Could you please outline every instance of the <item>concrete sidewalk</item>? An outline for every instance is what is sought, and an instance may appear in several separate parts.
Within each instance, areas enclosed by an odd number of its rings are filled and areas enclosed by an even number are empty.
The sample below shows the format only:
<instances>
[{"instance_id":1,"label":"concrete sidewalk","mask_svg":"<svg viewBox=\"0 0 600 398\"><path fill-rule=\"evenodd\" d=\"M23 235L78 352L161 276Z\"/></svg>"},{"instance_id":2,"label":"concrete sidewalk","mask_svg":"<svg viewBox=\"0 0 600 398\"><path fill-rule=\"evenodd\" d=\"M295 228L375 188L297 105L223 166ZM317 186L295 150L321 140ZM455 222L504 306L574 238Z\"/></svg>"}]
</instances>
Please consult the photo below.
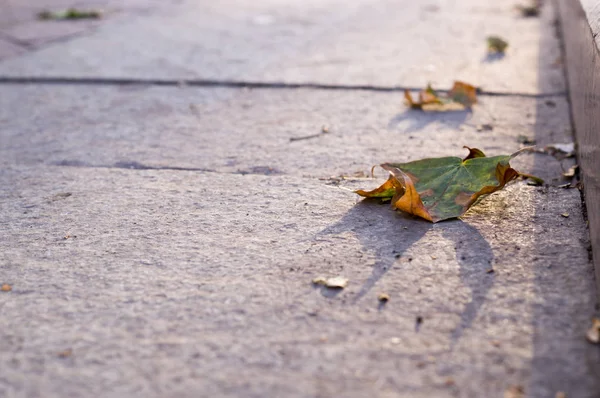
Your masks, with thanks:
<instances>
[{"instance_id":1,"label":"concrete sidewalk","mask_svg":"<svg viewBox=\"0 0 600 398\"><path fill-rule=\"evenodd\" d=\"M492 156L517 151L524 136L542 146L573 141L553 5L545 3L541 18L521 19L507 0L484 6L476 1L415 3L404 1L236 2L232 0L218 5L184 1L113 13L77 38L41 45L0 61L0 282L12 285L11 292L0 292L0 397L272 397L553 397L561 391L568 397L597 397L600 393L600 348L586 342L584 334L598 308L585 212L578 189L564 189L562 172L575 162L537 153L524 154L514 160L514 168L544 177L548 185L536 188L519 181L479 203L460 220L432 224L391 210L387 205L360 201L349 190L374 187L383 179L334 178L368 172L375 163L464 154L463 144L480 148ZM430 80L445 88L460 77L487 91L473 111L433 114L405 109L399 86L422 87ZM485 37L490 33L509 38L510 47L505 59L493 61L485 57ZM334 292L311 286L318 275L349 277L348 288ZM275 83L272 88L233 88L229 82ZM392 299L382 306L376 297L385 291ZM138 84L114 85L114 79L138 80ZM329 132L310 139L290 140L319 133L324 125ZM320 85L321 89L285 86L298 83ZM159 79L167 85L144 84ZM175 83L190 79L196 86Z\"/></svg>"}]
</instances>

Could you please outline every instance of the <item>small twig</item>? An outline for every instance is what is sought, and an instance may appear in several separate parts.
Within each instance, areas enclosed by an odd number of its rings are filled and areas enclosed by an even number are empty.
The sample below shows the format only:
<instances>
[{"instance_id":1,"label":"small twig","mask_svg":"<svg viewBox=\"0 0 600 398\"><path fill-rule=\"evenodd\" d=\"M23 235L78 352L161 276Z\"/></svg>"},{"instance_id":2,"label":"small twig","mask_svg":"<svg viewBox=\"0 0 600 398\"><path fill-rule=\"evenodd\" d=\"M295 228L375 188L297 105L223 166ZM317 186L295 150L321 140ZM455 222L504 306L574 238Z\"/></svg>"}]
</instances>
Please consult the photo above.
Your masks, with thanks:
<instances>
[{"instance_id":1,"label":"small twig","mask_svg":"<svg viewBox=\"0 0 600 398\"><path fill-rule=\"evenodd\" d=\"M291 142L310 139L319 137L320 136L329 132L328 128L326 126L322 126L321 131L321 132L314 134L305 136L297 137L292 137L290 138L290 142Z\"/></svg>"}]
</instances>

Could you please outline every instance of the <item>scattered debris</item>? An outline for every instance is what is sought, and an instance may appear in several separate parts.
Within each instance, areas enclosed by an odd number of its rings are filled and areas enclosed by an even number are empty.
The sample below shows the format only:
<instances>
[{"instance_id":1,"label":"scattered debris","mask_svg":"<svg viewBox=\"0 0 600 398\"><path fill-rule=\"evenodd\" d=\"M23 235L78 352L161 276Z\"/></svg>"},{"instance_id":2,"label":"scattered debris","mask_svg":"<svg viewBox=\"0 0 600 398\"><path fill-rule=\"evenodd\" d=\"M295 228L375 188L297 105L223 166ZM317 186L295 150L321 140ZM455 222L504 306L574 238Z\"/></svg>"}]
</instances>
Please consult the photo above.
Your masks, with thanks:
<instances>
[{"instance_id":1,"label":"scattered debris","mask_svg":"<svg viewBox=\"0 0 600 398\"><path fill-rule=\"evenodd\" d=\"M485 40L487 40L488 52L491 53L504 54L508 46L508 42L498 36L490 36Z\"/></svg>"},{"instance_id":2,"label":"scattered debris","mask_svg":"<svg viewBox=\"0 0 600 398\"><path fill-rule=\"evenodd\" d=\"M313 279L312 283L316 285L321 285L325 286L329 288L340 289L347 287L348 283L348 279L343 277L338 276L338 277L327 278L320 276Z\"/></svg>"},{"instance_id":3,"label":"scattered debris","mask_svg":"<svg viewBox=\"0 0 600 398\"><path fill-rule=\"evenodd\" d=\"M520 12L523 17L535 17L539 16L540 12L540 4L539 0L534 0L529 2L529 4L525 5L518 5L514 7Z\"/></svg>"},{"instance_id":4,"label":"scattered debris","mask_svg":"<svg viewBox=\"0 0 600 398\"><path fill-rule=\"evenodd\" d=\"M103 12L99 10L85 10L73 8L68 8L70 9L59 11L50 11L46 10L39 13L38 15L38 19L43 20L69 20L92 19L99 19L103 17Z\"/></svg>"},{"instance_id":5,"label":"scattered debris","mask_svg":"<svg viewBox=\"0 0 600 398\"><path fill-rule=\"evenodd\" d=\"M319 137L325 134L329 133L329 128L326 126L322 126L321 131L318 133L310 135L297 137L290 137L290 142L291 142L310 139Z\"/></svg>"},{"instance_id":6,"label":"scattered debris","mask_svg":"<svg viewBox=\"0 0 600 398\"><path fill-rule=\"evenodd\" d=\"M383 303L388 301L390 300L390 296L386 293L382 293L378 295L378 300Z\"/></svg>"},{"instance_id":7,"label":"scattered debris","mask_svg":"<svg viewBox=\"0 0 600 398\"><path fill-rule=\"evenodd\" d=\"M575 145L572 141L571 143L559 144L554 144L548 145L544 148L544 152L554 155L557 153L560 153L565 155L565 157L571 157L575 155Z\"/></svg>"},{"instance_id":8,"label":"scattered debris","mask_svg":"<svg viewBox=\"0 0 600 398\"><path fill-rule=\"evenodd\" d=\"M513 385L508 388L504 393L504 398L524 398L525 396L525 391L523 386L517 385Z\"/></svg>"},{"instance_id":9,"label":"scattered debris","mask_svg":"<svg viewBox=\"0 0 600 398\"><path fill-rule=\"evenodd\" d=\"M565 212L566 213L562 213L561 216L565 218L568 218L569 217L569 213Z\"/></svg>"},{"instance_id":10,"label":"scattered debris","mask_svg":"<svg viewBox=\"0 0 600 398\"><path fill-rule=\"evenodd\" d=\"M600 344L600 318L593 318L592 321L592 327L587 331L586 336L587 339L590 343L595 344Z\"/></svg>"},{"instance_id":11,"label":"scattered debris","mask_svg":"<svg viewBox=\"0 0 600 398\"><path fill-rule=\"evenodd\" d=\"M455 81L452 89L443 95L434 90L430 84L423 90L419 92L419 98L418 102L414 101L409 89L404 91L404 95L407 105L413 109L417 109L425 111L460 111L472 107L477 101L476 93L478 88L467 83Z\"/></svg>"},{"instance_id":12,"label":"scattered debris","mask_svg":"<svg viewBox=\"0 0 600 398\"><path fill-rule=\"evenodd\" d=\"M578 168L578 165L573 165L565 172L563 174L564 177L571 178L575 176L577 172Z\"/></svg>"},{"instance_id":13,"label":"scattered debris","mask_svg":"<svg viewBox=\"0 0 600 398\"><path fill-rule=\"evenodd\" d=\"M579 187L579 184L572 185L574 184L570 183L567 183L565 184L557 185L557 188L570 189Z\"/></svg>"},{"instance_id":14,"label":"scattered debris","mask_svg":"<svg viewBox=\"0 0 600 398\"><path fill-rule=\"evenodd\" d=\"M531 147L523 148L523 151L545 154L547 154L555 157L559 160L575 156L575 145L572 141L571 143L559 144L552 144L548 145L542 149Z\"/></svg>"},{"instance_id":15,"label":"scattered debris","mask_svg":"<svg viewBox=\"0 0 600 398\"><path fill-rule=\"evenodd\" d=\"M368 198L386 198L391 199L393 207L413 215L435 222L462 216L481 196L490 194L503 188L506 184L519 177L531 179L539 183L544 181L537 177L519 172L510 167L509 161L523 151L519 151L511 155L488 157L479 149L466 147L470 153L463 159L456 157L430 158L406 163L385 163L380 166L391 174L388 179L382 186L370 191L360 190L355 191L358 195Z\"/></svg>"},{"instance_id":16,"label":"scattered debris","mask_svg":"<svg viewBox=\"0 0 600 398\"><path fill-rule=\"evenodd\" d=\"M328 181L328 185L339 185L343 181L348 181L369 180L372 178L368 176L368 174L363 171L358 171L348 175L342 174L338 175L340 176L322 177L318 180L324 181Z\"/></svg>"},{"instance_id":17,"label":"scattered debris","mask_svg":"<svg viewBox=\"0 0 600 398\"><path fill-rule=\"evenodd\" d=\"M489 124L481 124L476 126L476 130L479 132L484 131L492 131L493 129L493 125Z\"/></svg>"},{"instance_id":18,"label":"scattered debris","mask_svg":"<svg viewBox=\"0 0 600 398\"><path fill-rule=\"evenodd\" d=\"M57 356L61 358L66 358L72 356L73 352L74 351L70 348L65 350L64 350L57 353Z\"/></svg>"},{"instance_id":19,"label":"scattered debris","mask_svg":"<svg viewBox=\"0 0 600 398\"><path fill-rule=\"evenodd\" d=\"M56 194L55 194L48 198L48 203L54 202L65 199L73 195L69 192L61 192Z\"/></svg>"},{"instance_id":20,"label":"scattered debris","mask_svg":"<svg viewBox=\"0 0 600 398\"><path fill-rule=\"evenodd\" d=\"M530 138L524 135L518 135L517 140L518 143L528 146L531 146L536 144L536 140Z\"/></svg>"},{"instance_id":21,"label":"scattered debris","mask_svg":"<svg viewBox=\"0 0 600 398\"><path fill-rule=\"evenodd\" d=\"M544 184L544 180L538 177L532 175L521 173L520 176L526 179L528 179L528 185L533 186L541 186Z\"/></svg>"},{"instance_id":22,"label":"scattered debris","mask_svg":"<svg viewBox=\"0 0 600 398\"><path fill-rule=\"evenodd\" d=\"M10 292L12 290L12 286L8 284L4 284L0 287L0 291L5 292Z\"/></svg>"}]
</instances>

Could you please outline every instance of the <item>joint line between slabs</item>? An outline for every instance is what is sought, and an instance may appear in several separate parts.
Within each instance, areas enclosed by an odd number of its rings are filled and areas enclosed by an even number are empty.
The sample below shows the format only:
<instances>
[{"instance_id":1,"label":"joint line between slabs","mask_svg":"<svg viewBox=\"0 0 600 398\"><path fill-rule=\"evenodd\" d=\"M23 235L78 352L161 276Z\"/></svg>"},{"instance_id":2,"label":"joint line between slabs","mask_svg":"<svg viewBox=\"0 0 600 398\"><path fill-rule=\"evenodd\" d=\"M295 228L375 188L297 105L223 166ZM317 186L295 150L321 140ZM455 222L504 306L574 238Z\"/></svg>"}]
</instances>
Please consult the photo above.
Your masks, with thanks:
<instances>
[{"instance_id":1,"label":"joint line between slabs","mask_svg":"<svg viewBox=\"0 0 600 398\"><path fill-rule=\"evenodd\" d=\"M351 91L355 90L362 91L387 92L420 91L424 87L392 86L359 85L324 84L318 83L296 83L241 81L231 80L196 79L149 79L127 78L80 78L58 77L18 77L0 76L0 84L12 84L33 85L37 84L50 85L65 85L136 86L209 87L265 89L299 89L306 88L310 89L329 90ZM543 93L496 92L492 91L479 90L477 94L485 96L539 98L562 96L568 95L566 91ZM450 91L441 89L435 91L442 92Z\"/></svg>"}]
</instances>

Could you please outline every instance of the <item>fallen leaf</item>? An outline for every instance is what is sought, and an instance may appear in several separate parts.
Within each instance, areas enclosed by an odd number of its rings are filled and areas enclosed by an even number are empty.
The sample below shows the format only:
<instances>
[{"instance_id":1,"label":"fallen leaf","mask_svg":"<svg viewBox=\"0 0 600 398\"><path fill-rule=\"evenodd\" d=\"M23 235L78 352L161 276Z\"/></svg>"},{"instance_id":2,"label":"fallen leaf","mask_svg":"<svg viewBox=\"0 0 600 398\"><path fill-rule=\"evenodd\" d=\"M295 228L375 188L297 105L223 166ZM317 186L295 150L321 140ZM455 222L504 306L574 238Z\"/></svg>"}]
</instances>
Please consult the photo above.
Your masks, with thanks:
<instances>
[{"instance_id":1,"label":"fallen leaf","mask_svg":"<svg viewBox=\"0 0 600 398\"><path fill-rule=\"evenodd\" d=\"M476 94L477 88L465 82L455 81L451 90L444 95L440 94L434 90L430 84L423 90L419 92L419 98L418 102L413 100L412 96L409 90L404 90L404 96L407 103L411 108L426 111L452 111L463 110L470 107L477 102Z\"/></svg>"},{"instance_id":2,"label":"fallen leaf","mask_svg":"<svg viewBox=\"0 0 600 398\"><path fill-rule=\"evenodd\" d=\"M68 8L70 9L59 11L43 11L38 14L38 19L45 20L67 20L90 19L98 19L102 17L102 11L98 10L85 10L73 8Z\"/></svg>"},{"instance_id":3,"label":"fallen leaf","mask_svg":"<svg viewBox=\"0 0 600 398\"><path fill-rule=\"evenodd\" d=\"M593 318L592 321L592 327L587 331L586 336L587 340L591 343L596 344L600 344L600 318Z\"/></svg>"},{"instance_id":4,"label":"fallen leaf","mask_svg":"<svg viewBox=\"0 0 600 398\"><path fill-rule=\"evenodd\" d=\"M506 49L508 46L508 42L498 36L488 36L487 39L488 51L491 53L495 53L504 54Z\"/></svg>"},{"instance_id":5,"label":"fallen leaf","mask_svg":"<svg viewBox=\"0 0 600 398\"><path fill-rule=\"evenodd\" d=\"M378 300L381 302L386 302L390 300L390 296L386 293L382 293L378 295Z\"/></svg>"},{"instance_id":6,"label":"fallen leaf","mask_svg":"<svg viewBox=\"0 0 600 398\"><path fill-rule=\"evenodd\" d=\"M528 178L537 178L519 172L510 167L509 161L523 151L517 152L511 155L488 157L479 149L464 147L470 150L468 156L463 159L456 157L430 158L406 163L385 163L380 166L390 173L388 180L379 187L371 191L359 190L355 192L361 196L369 198L391 198L393 207L406 212L433 222L459 217L465 213L479 198L501 189L509 182L520 176L524 176Z\"/></svg>"},{"instance_id":7,"label":"fallen leaf","mask_svg":"<svg viewBox=\"0 0 600 398\"><path fill-rule=\"evenodd\" d=\"M0 291L4 292L8 292L12 290L12 289L11 285L7 284L3 284L0 289Z\"/></svg>"},{"instance_id":8,"label":"fallen leaf","mask_svg":"<svg viewBox=\"0 0 600 398\"><path fill-rule=\"evenodd\" d=\"M569 213L565 213L567 212L561 214L561 216L565 218L568 218L569 217Z\"/></svg>"},{"instance_id":9,"label":"fallen leaf","mask_svg":"<svg viewBox=\"0 0 600 398\"><path fill-rule=\"evenodd\" d=\"M313 284L326 286L326 287L331 288L344 289L348 284L348 278L338 277L327 278L320 276L312 280Z\"/></svg>"}]
</instances>

